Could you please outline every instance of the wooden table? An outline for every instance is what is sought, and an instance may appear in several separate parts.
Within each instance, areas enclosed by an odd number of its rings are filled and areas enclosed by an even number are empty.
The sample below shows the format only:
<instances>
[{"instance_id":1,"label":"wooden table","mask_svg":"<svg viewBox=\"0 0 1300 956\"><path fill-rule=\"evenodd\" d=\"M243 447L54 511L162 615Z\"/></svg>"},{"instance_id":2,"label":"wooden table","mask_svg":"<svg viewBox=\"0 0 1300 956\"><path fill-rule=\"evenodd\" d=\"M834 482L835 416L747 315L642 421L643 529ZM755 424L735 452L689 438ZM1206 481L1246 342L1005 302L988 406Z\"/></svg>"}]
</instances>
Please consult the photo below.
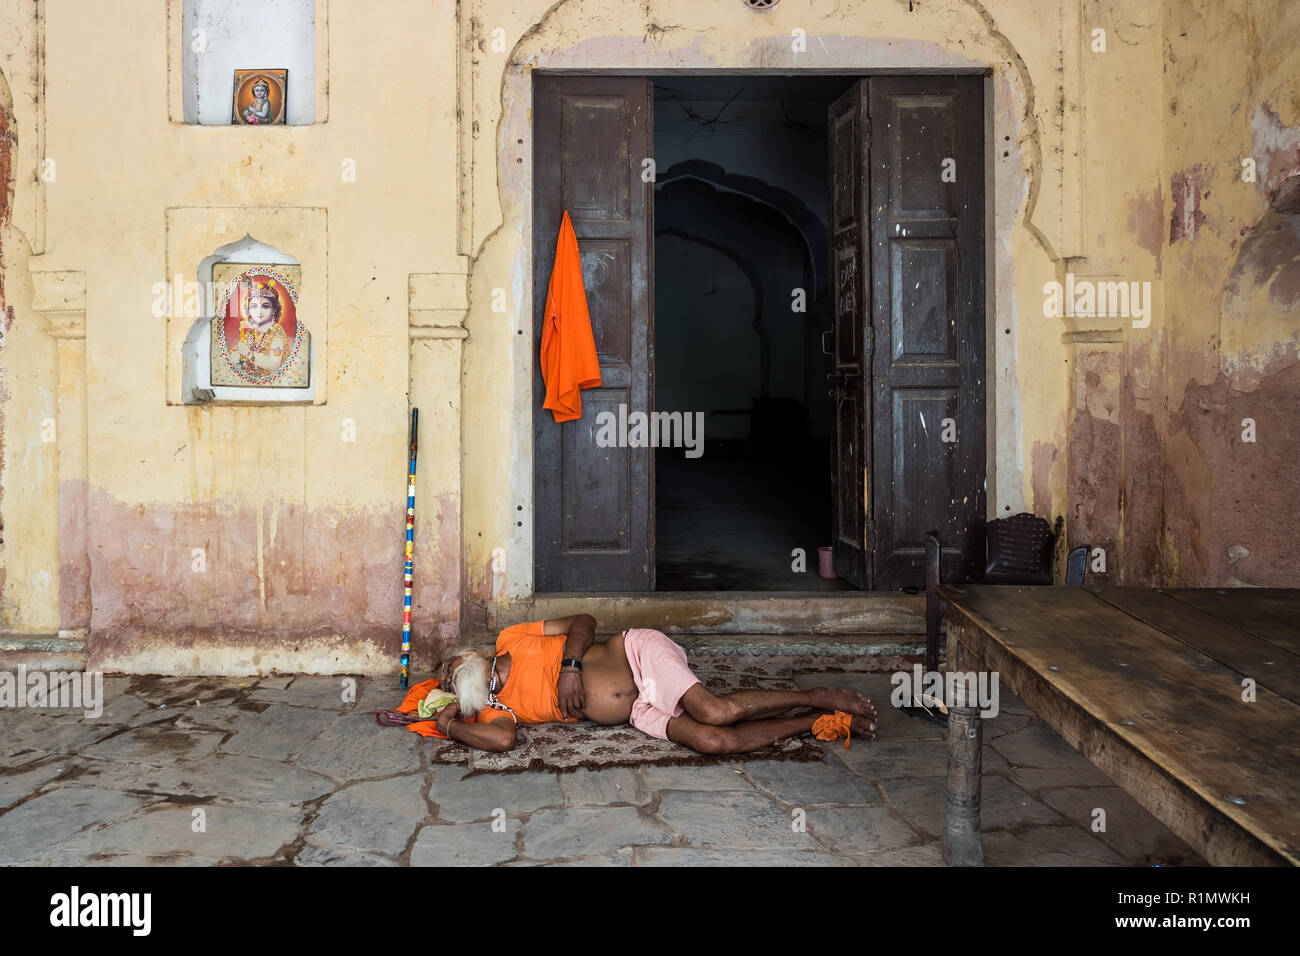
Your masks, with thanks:
<instances>
[{"instance_id":1,"label":"wooden table","mask_svg":"<svg viewBox=\"0 0 1300 956\"><path fill-rule=\"evenodd\" d=\"M999 686L1015 694L1047 724L1171 830L1215 865L1300 865L1300 590L1258 589L1153 590L967 585L940 588L947 607L947 671L999 673ZM981 719L975 700L949 700L948 821L944 839L945 857L952 866L982 864L980 827ZM1246 679L1254 681L1252 702L1248 698Z\"/></svg>"}]
</instances>

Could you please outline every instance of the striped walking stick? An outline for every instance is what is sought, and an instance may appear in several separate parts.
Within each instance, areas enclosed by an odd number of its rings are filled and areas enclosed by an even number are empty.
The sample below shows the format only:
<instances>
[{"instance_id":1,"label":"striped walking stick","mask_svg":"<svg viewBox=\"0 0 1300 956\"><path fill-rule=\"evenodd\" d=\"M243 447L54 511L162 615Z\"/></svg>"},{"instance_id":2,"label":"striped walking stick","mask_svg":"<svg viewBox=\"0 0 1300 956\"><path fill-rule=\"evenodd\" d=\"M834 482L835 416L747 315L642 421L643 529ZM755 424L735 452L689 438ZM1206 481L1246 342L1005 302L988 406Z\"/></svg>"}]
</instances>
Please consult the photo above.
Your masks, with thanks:
<instances>
[{"instance_id":1,"label":"striped walking stick","mask_svg":"<svg viewBox=\"0 0 1300 956\"><path fill-rule=\"evenodd\" d=\"M415 490L418 438L418 408L412 408L411 417L409 455L408 496L405 536L404 597L399 689L406 689L409 685L410 639L413 584L413 537L415 513Z\"/></svg>"}]
</instances>

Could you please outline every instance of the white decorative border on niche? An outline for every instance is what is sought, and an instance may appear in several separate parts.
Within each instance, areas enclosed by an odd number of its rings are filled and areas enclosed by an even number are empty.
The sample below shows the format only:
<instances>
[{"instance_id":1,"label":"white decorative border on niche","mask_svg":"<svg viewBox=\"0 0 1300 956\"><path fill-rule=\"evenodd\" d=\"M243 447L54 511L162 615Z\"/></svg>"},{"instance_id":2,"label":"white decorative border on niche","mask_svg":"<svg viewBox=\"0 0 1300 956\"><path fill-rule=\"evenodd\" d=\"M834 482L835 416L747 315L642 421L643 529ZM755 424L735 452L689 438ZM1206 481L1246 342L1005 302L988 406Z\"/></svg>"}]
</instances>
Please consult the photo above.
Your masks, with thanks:
<instances>
[{"instance_id":1,"label":"white decorative border on niche","mask_svg":"<svg viewBox=\"0 0 1300 956\"><path fill-rule=\"evenodd\" d=\"M269 404L325 404L327 395L329 314L328 221L327 209L315 207L173 207L166 210L165 275L169 285L188 284L180 299L187 301L193 288L204 292L203 316L179 314L171 307L166 317L166 401L170 406L207 401ZM194 394L194 389L207 387L199 379L199 367L205 360L196 346L194 329L200 324L206 329L215 304L206 294L214 263L221 261L250 261L239 256L253 254L252 249L262 249L253 260L300 264L303 275L296 310L311 335L311 385L306 389L261 389L223 388L221 395Z\"/></svg>"},{"instance_id":2,"label":"white decorative border on niche","mask_svg":"<svg viewBox=\"0 0 1300 956\"><path fill-rule=\"evenodd\" d=\"M310 374L308 386L300 388L266 388L214 385L211 381L212 331L211 324L217 309L211 295L215 290L212 283L214 266L223 262L253 263L270 266L283 265L301 265L296 258L246 235L243 239L224 245L202 261L198 270L198 288L205 291L205 314L195 319L184 339L182 354L182 400L184 404L202 404L210 402L224 402L250 404L309 404L314 400L316 377L316 337L308 337L310 351L308 367ZM297 316L299 328L310 327L302 316Z\"/></svg>"}]
</instances>

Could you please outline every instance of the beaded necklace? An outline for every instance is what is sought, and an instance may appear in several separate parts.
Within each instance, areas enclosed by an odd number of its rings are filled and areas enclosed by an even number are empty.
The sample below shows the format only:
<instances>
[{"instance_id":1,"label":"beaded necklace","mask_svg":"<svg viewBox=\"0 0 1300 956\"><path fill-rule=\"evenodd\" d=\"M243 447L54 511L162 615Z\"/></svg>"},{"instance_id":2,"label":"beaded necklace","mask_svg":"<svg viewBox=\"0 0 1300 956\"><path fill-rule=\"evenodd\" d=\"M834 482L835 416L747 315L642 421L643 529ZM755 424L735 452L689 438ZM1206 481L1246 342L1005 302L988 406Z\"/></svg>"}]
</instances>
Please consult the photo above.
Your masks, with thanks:
<instances>
[{"instance_id":1,"label":"beaded necklace","mask_svg":"<svg viewBox=\"0 0 1300 956\"><path fill-rule=\"evenodd\" d=\"M497 679L497 667L496 658L493 659L488 697L489 704L505 711L510 714L516 725L519 723L518 719L511 708L501 702L496 692L498 686Z\"/></svg>"}]
</instances>

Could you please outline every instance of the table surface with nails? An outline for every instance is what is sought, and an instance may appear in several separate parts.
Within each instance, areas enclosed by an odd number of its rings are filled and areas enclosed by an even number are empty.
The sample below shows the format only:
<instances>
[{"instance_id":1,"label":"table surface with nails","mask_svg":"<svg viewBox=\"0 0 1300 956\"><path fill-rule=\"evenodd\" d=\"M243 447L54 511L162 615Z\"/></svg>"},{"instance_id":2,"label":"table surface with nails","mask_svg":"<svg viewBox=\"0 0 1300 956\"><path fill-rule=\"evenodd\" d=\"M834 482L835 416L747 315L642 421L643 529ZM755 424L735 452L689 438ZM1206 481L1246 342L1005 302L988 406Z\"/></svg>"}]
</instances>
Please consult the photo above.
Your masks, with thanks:
<instances>
[{"instance_id":1,"label":"table surface with nails","mask_svg":"<svg viewBox=\"0 0 1300 956\"><path fill-rule=\"evenodd\" d=\"M1300 614L1300 589L1187 589L1027 587L947 584L940 592L947 605L948 670L998 672L1000 686L1015 694L1059 734L1213 864L1300 864ZM952 808L975 805L977 839L979 786L953 771L955 741L950 734L950 830Z\"/></svg>"}]
</instances>

